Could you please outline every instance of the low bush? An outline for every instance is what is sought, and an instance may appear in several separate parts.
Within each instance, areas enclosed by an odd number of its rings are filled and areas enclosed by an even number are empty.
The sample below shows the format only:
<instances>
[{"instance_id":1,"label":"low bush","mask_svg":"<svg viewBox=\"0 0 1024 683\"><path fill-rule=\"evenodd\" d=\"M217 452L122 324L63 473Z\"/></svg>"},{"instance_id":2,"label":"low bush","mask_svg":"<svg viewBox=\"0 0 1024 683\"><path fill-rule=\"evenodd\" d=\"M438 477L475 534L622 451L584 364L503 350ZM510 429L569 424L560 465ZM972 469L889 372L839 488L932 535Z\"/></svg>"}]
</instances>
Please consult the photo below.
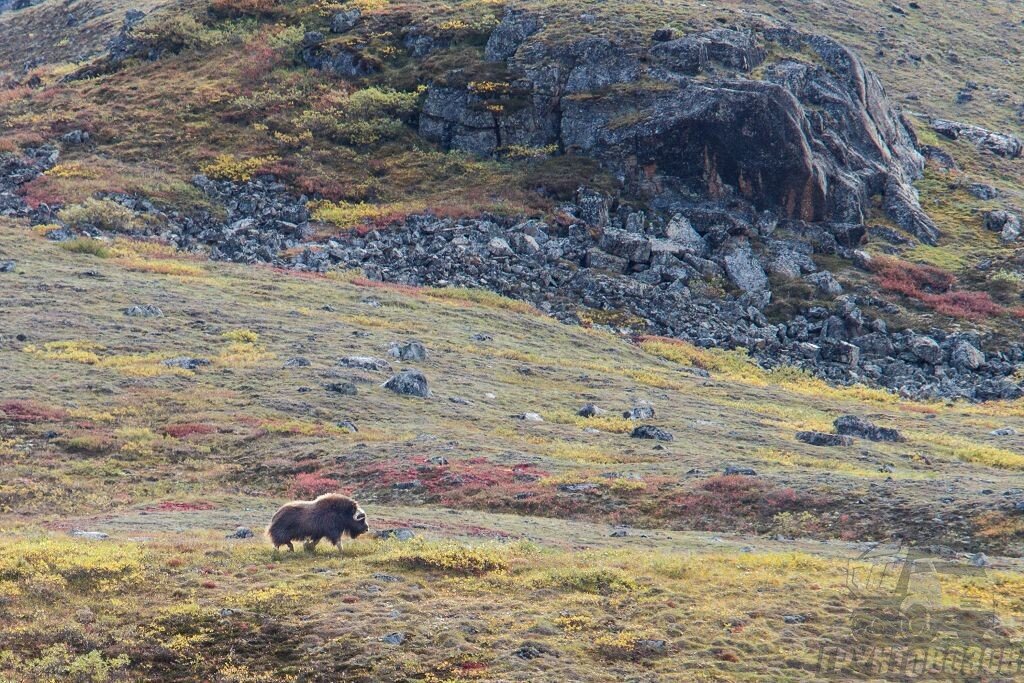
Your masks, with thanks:
<instances>
[{"instance_id":1,"label":"low bush","mask_svg":"<svg viewBox=\"0 0 1024 683\"><path fill-rule=\"evenodd\" d=\"M463 545L453 541L425 541L415 538L413 541L393 546L378 559L380 563L405 569L420 570L430 570L463 575L479 575L495 572L503 572L509 569L514 558L525 553L529 548L522 544L491 544L471 546Z\"/></svg>"},{"instance_id":2,"label":"low bush","mask_svg":"<svg viewBox=\"0 0 1024 683\"><path fill-rule=\"evenodd\" d=\"M130 232L139 230L145 227L145 223L135 212L109 199L101 199L89 198L82 203L65 207L58 212L58 218L73 228L91 227L112 232Z\"/></svg>"}]
</instances>

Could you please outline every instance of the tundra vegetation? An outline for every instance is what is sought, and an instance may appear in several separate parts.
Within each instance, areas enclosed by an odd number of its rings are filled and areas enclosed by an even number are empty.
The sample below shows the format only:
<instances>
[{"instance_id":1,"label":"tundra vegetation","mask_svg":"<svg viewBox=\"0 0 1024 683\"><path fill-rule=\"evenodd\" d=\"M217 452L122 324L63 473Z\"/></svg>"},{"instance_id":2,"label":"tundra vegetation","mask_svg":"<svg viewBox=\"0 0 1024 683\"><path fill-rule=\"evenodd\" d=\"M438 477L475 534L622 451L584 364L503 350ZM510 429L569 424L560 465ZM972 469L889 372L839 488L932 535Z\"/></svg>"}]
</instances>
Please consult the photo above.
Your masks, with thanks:
<instances>
[{"instance_id":1,"label":"tundra vegetation","mask_svg":"<svg viewBox=\"0 0 1024 683\"><path fill-rule=\"evenodd\" d=\"M0 15L0 149L4 162L71 134L57 163L16 189L20 201L72 231L104 233L56 242L45 237L59 226L0 217L0 679L18 681L215 680L219 681L800 680L816 678L821 647L846 645L865 601L849 587L869 543L894 540L946 549L953 561L986 571L938 576L945 603L989 605L997 620L981 630L995 643L1020 648L1024 607L1024 401L913 401L872 386L836 386L788 366L765 369L740 350L707 349L674 339L608 331L641 325L625 311L579 311L579 326L564 326L530 305L479 289L384 284L345 270L321 274L217 262L177 251L160 239L161 213L129 210L112 196L135 195L184 212L224 212L191 178L244 183L268 173L307 198L317 237L366 235L423 210L442 217L531 214L556 222L578 187L612 189L616 180L591 160L544 145L508 145L489 158L439 149L415 132L427 85L453 73L497 115L523 103L504 67L484 60L484 45L505 11L506 1L145 0L46 1ZM546 14L545 41L581 32L639 43L665 27L679 34L745 22L757 13L831 36L856 49L903 108L1021 134L1018 4L955 0L899 10L874 2L523 0L516 6ZM870 312L894 327L972 326L997 337L1020 337L1023 283L1017 248L984 226L987 211L1024 204L1022 161L984 153L966 139L947 140L910 115L919 143L936 149L915 189L943 237L935 244L883 244L867 269L822 257L847 289L879 295ZM372 530L343 548L275 557L262 531L281 502L329 492L350 494L366 509ZM331 50L359 52L365 74L346 80L305 65L298 56L315 30ZM131 35L159 60L138 56L91 73L130 8L146 13ZM901 441L833 433L836 419L848 414L900 431ZM769 316L780 316L817 295L801 281L777 285ZM430 396L405 396L382 385L406 368L424 373ZM391 345L416 339L430 352L416 361L388 356ZM331 34L335 15L357 9L354 29ZM405 41L413 27L419 44L440 47L414 60ZM390 371L339 363L350 357L385 359ZM998 200L968 192L976 182L999 185ZM881 206L873 206L868 223L893 228ZM889 645L886 633L869 633L864 645Z\"/></svg>"}]
</instances>

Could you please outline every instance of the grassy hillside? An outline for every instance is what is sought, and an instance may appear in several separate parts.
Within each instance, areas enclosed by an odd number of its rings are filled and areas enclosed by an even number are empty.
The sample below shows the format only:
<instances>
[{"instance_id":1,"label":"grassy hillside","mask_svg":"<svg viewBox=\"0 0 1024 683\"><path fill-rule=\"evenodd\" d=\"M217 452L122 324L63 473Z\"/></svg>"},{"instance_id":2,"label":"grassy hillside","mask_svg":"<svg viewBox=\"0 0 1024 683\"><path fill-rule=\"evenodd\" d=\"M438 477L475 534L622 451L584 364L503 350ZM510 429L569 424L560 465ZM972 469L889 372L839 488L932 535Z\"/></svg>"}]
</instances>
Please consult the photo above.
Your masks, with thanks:
<instances>
[{"instance_id":1,"label":"grassy hillside","mask_svg":"<svg viewBox=\"0 0 1024 683\"><path fill-rule=\"evenodd\" d=\"M1022 405L915 404L869 389L834 389L792 372L765 373L739 356L655 340L633 343L601 332L559 325L518 303L477 292L373 286L349 275L315 277L184 259L153 243L50 243L19 224L0 227L0 258L16 258L15 270L4 274L2 369L0 565L0 671L16 680L118 679L351 680L741 680L812 677L820 646L842 643L860 603L845 585L865 542L900 532L913 541L990 553L987 578L947 577L943 594L953 601L962 590L996 603L1009 637L1024 595L1019 556L1024 529L1009 496L1024 467L1019 436L993 438L990 429L1021 425ZM277 503L329 490L349 491L367 508L373 530L411 527L419 537L409 542L363 538L346 545L342 558L324 546L314 555L276 556L260 533ZM337 360L348 355L385 356L389 342L419 338L431 354L419 365L434 391L430 399L397 396L380 386L389 374L343 368ZM907 442L821 449L794 440L797 429L829 430L834 417L851 411L904 431ZM617 416L641 399L655 406L653 424L672 431L674 442L630 439L633 422ZM123 310L139 303L158 306L163 317L128 317ZM193 371L162 363L182 356L210 360ZM609 411L593 419L574 415L588 401ZM357 387L356 395L335 394L323 385L345 381ZM256 530L253 539L225 539L240 524ZM68 536L70 530L105 532L107 541ZM756 475L724 475L725 466L754 468ZM543 423L514 418L523 412L540 413ZM285 367L295 356L308 359L308 367ZM401 645L380 639L401 632Z\"/></svg>"}]
</instances>

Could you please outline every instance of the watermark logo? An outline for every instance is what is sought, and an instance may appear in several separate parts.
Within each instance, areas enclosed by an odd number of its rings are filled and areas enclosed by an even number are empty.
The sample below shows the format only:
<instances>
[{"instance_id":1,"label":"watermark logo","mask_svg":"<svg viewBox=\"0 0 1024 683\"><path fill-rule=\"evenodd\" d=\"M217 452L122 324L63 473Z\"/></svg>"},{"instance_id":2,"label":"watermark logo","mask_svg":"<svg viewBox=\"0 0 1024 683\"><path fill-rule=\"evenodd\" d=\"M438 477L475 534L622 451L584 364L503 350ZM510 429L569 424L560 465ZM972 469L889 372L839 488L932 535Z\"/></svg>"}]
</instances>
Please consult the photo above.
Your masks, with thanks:
<instances>
[{"instance_id":1,"label":"watermark logo","mask_svg":"<svg viewBox=\"0 0 1024 683\"><path fill-rule=\"evenodd\" d=\"M982 562L970 563L931 554L920 548L898 544L880 544L849 560L847 568L847 588L855 602L846 632L819 647L817 671L827 677L897 676L904 679L930 680L935 677L1014 676L1024 672L1024 651L1019 643L1013 643L1003 636L1004 630L993 600L994 590ZM958 590L947 590L956 584Z\"/></svg>"}]
</instances>

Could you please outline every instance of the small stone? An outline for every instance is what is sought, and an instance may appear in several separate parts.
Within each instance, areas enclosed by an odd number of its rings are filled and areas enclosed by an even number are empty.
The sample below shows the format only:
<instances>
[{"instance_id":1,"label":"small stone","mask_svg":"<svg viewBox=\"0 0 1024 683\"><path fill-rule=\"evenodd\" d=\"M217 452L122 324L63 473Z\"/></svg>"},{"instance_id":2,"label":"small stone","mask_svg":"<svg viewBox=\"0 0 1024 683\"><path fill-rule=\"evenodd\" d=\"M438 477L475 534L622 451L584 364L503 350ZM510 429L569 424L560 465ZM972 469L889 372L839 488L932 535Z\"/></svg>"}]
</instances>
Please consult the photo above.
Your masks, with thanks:
<instances>
[{"instance_id":1,"label":"small stone","mask_svg":"<svg viewBox=\"0 0 1024 683\"><path fill-rule=\"evenodd\" d=\"M613 530L609 537L617 538L626 537L630 536L629 535L629 530L625 528L618 528Z\"/></svg>"},{"instance_id":2,"label":"small stone","mask_svg":"<svg viewBox=\"0 0 1024 683\"><path fill-rule=\"evenodd\" d=\"M380 640L384 643L394 645L399 645L404 642L406 637L404 633L398 632L394 632L382 637Z\"/></svg>"},{"instance_id":3,"label":"small stone","mask_svg":"<svg viewBox=\"0 0 1024 683\"><path fill-rule=\"evenodd\" d=\"M130 317L151 318L162 317L163 315L162 310L157 306L150 304L144 304L140 305L134 305L125 309L124 310L124 314Z\"/></svg>"},{"instance_id":4,"label":"small stone","mask_svg":"<svg viewBox=\"0 0 1024 683\"><path fill-rule=\"evenodd\" d=\"M970 557L969 562L972 566L979 567L986 567L989 563L987 556L982 551Z\"/></svg>"},{"instance_id":5,"label":"small stone","mask_svg":"<svg viewBox=\"0 0 1024 683\"><path fill-rule=\"evenodd\" d=\"M1016 430L1010 427L1002 427L991 431L989 435L998 436L1013 436L1017 434Z\"/></svg>"},{"instance_id":6,"label":"small stone","mask_svg":"<svg viewBox=\"0 0 1024 683\"><path fill-rule=\"evenodd\" d=\"M354 422L350 420L341 420L336 423L336 426L345 431L349 433L358 433L358 428Z\"/></svg>"},{"instance_id":7,"label":"small stone","mask_svg":"<svg viewBox=\"0 0 1024 683\"><path fill-rule=\"evenodd\" d=\"M650 425L642 425L634 428L630 435L632 438L647 439L652 439L660 441L673 441L674 437L670 432L662 428Z\"/></svg>"},{"instance_id":8,"label":"small stone","mask_svg":"<svg viewBox=\"0 0 1024 683\"><path fill-rule=\"evenodd\" d=\"M13 260L4 260L0 262L0 273L13 272L16 266L16 262Z\"/></svg>"},{"instance_id":9,"label":"small stone","mask_svg":"<svg viewBox=\"0 0 1024 683\"><path fill-rule=\"evenodd\" d=\"M403 580L399 577L384 573L378 573L373 573L372 577L376 580L381 581L387 583L393 583L400 582Z\"/></svg>"},{"instance_id":10,"label":"small stone","mask_svg":"<svg viewBox=\"0 0 1024 683\"><path fill-rule=\"evenodd\" d=\"M81 624L90 624L95 622L96 618L94 613L88 608L81 608L75 612L75 621Z\"/></svg>"},{"instance_id":11,"label":"small stone","mask_svg":"<svg viewBox=\"0 0 1024 683\"><path fill-rule=\"evenodd\" d=\"M807 618L802 615L784 615L783 617L784 623L789 624L801 624L805 622Z\"/></svg>"},{"instance_id":12,"label":"small stone","mask_svg":"<svg viewBox=\"0 0 1024 683\"><path fill-rule=\"evenodd\" d=\"M255 535L250 528L243 526L238 526L232 533L227 535L226 538L233 539L244 539L251 538Z\"/></svg>"},{"instance_id":13,"label":"small stone","mask_svg":"<svg viewBox=\"0 0 1024 683\"><path fill-rule=\"evenodd\" d=\"M533 412L525 412L512 416L517 419L529 422L544 422L543 418L540 414Z\"/></svg>"},{"instance_id":14,"label":"small stone","mask_svg":"<svg viewBox=\"0 0 1024 683\"><path fill-rule=\"evenodd\" d=\"M393 483L392 487L394 490L405 491L415 490L423 488L423 484L418 480L414 480L410 481Z\"/></svg>"},{"instance_id":15,"label":"small stone","mask_svg":"<svg viewBox=\"0 0 1024 683\"><path fill-rule=\"evenodd\" d=\"M384 388L399 394L426 398L431 395L426 378L421 371L413 370L404 370L394 376L384 384Z\"/></svg>"},{"instance_id":16,"label":"small stone","mask_svg":"<svg viewBox=\"0 0 1024 683\"><path fill-rule=\"evenodd\" d=\"M853 438L849 436L836 434L832 434L810 431L802 431L795 434L798 440L811 445L832 447L835 446L851 446L853 443Z\"/></svg>"},{"instance_id":17,"label":"small stone","mask_svg":"<svg viewBox=\"0 0 1024 683\"><path fill-rule=\"evenodd\" d=\"M109 538L109 535L103 532L95 531L73 530L70 533L71 536L89 540L105 540Z\"/></svg>"},{"instance_id":18,"label":"small stone","mask_svg":"<svg viewBox=\"0 0 1024 683\"><path fill-rule=\"evenodd\" d=\"M753 476L757 476L757 472L753 468L745 467L728 466L723 470L723 474L728 476L733 475Z\"/></svg>"},{"instance_id":19,"label":"small stone","mask_svg":"<svg viewBox=\"0 0 1024 683\"><path fill-rule=\"evenodd\" d=\"M295 357L287 359L283 366L285 368L307 367L311 365L310 361L303 357Z\"/></svg>"},{"instance_id":20,"label":"small stone","mask_svg":"<svg viewBox=\"0 0 1024 683\"><path fill-rule=\"evenodd\" d=\"M493 340L493 336L489 334L483 333L477 333L471 336L471 341L482 342L488 342Z\"/></svg>"}]
</instances>

